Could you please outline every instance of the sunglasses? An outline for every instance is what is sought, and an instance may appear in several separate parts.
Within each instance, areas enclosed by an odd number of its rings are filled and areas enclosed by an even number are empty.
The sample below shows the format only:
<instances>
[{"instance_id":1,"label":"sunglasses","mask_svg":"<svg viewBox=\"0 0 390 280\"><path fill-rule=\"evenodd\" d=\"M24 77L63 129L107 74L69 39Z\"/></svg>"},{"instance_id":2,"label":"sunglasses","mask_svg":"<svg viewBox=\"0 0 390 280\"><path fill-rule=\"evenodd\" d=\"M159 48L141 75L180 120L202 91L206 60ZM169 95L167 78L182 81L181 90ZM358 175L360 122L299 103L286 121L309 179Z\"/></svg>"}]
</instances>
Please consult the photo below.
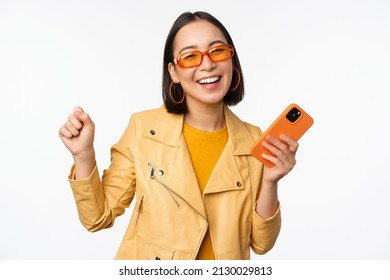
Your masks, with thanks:
<instances>
[{"instance_id":1,"label":"sunglasses","mask_svg":"<svg viewBox=\"0 0 390 280\"><path fill-rule=\"evenodd\" d=\"M211 61L218 62L226 60L231 58L234 54L234 48L230 45L227 44L223 45L219 45L212 48L208 50L203 52L196 50L190 52L186 52L179 55L178 58L173 60L174 64L178 65L182 68L189 68L198 66L202 63L204 55L208 55Z\"/></svg>"}]
</instances>

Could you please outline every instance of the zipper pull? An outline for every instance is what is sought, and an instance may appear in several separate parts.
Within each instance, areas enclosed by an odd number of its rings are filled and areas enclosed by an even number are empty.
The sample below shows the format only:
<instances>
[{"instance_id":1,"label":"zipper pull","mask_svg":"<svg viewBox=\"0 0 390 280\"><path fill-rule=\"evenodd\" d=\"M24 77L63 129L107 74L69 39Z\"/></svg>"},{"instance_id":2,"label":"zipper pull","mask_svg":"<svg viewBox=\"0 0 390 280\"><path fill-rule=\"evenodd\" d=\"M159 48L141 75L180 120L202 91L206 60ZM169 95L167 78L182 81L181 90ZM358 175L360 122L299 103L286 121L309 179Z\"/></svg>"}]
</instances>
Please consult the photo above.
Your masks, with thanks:
<instances>
[{"instance_id":1,"label":"zipper pull","mask_svg":"<svg viewBox=\"0 0 390 280\"><path fill-rule=\"evenodd\" d=\"M141 213L143 209L143 202L144 196L142 196L140 204L138 210L139 213Z\"/></svg>"},{"instance_id":2,"label":"zipper pull","mask_svg":"<svg viewBox=\"0 0 390 280\"><path fill-rule=\"evenodd\" d=\"M151 164L149 164L150 174L150 178L153 179L155 178L154 172L155 170L153 165Z\"/></svg>"},{"instance_id":3,"label":"zipper pull","mask_svg":"<svg viewBox=\"0 0 390 280\"><path fill-rule=\"evenodd\" d=\"M138 221L142 211L143 211L143 202L144 196L142 196L138 209L138 212L136 222L136 226L138 223Z\"/></svg>"}]
</instances>

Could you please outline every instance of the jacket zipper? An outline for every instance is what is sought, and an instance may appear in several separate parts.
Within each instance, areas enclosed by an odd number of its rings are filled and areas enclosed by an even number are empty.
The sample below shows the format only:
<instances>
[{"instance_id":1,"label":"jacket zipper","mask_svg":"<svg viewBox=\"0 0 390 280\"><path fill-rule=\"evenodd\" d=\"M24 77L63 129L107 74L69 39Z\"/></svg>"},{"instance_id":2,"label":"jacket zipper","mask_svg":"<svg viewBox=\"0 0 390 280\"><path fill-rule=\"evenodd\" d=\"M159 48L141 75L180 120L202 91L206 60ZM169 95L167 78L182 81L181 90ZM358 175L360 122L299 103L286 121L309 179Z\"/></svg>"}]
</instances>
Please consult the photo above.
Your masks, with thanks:
<instances>
[{"instance_id":1,"label":"jacket zipper","mask_svg":"<svg viewBox=\"0 0 390 280\"><path fill-rule=\"evenodd\" d=\"M149 164L150 174L150 178L153 179L154 179L163 186L171 198L174 202L177 207L178 207L182 206L180 204L174 196L171 190L163 183L156 178L155 173L155 169L153 165L151 164Z\"/></svg>"},{"instance_id":2,"label":"jacket zipper","mask_svg":"<svg viewBox=\"0 0 390 280\"><path fill-rule=\"evenodd\" d=\"M252 176L252 170L251 163L248 156L246 156L247 162L248 163L249 177L250 182L251 204L249 205L253 205L253 201L256 201L257 199L257 197L256 196L253 200L253 193ZM250 226L248 221L246 221L246 231L245 244L248 242L247 238L250 233L248 233L249 229ZM255 196L257 195L255 194L254 194Z\"/></svg>"},{"instance_id":3,"label":"jacket zipper","mask_svg":"<svg viewBox=\"0 0 390 280\"><path fill-rule=\"evenodd\" d=\"M144 194L141 198L140 204L139 204L137 217L136 222L136 226L138 223L138 222L140 215L143 210L143 204Z\"/></svg>"}]
</instances>

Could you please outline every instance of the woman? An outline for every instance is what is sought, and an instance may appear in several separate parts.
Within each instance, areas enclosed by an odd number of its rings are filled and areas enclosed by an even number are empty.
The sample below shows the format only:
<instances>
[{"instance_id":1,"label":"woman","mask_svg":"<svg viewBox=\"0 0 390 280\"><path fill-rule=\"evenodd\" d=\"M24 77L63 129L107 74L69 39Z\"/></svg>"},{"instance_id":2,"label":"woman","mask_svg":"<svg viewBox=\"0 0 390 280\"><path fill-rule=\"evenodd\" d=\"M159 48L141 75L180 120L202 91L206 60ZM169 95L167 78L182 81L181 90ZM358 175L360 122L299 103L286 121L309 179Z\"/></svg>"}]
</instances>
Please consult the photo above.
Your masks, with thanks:
<instances>
[{"instance_id":1,"label":"woman","mask_svg":"<svg viewBox=\"0 0 390 280\"><path fill-rule=\"evenodd\" d=\"M224 26L210 14L204 12L188 13L181 14L173 25L167 38L164 55L163 82L163 93L164 105L160 108L133 114L128 127L119 141L111 149L111 164L100 179L95 160L95 152L93 147L94 125L90 118L80 107L76 108L59 132L61 139L73 155L74 164L69 178L82 224L91 232L112 226L116 217L123 214L136 195L136 203L131 220L115 259L249 259L251 246L255 253L264 254L273 247L279 233L281 221L276 183L294 167L298 143L287 136L282 136L285 143L270 137L262 144L277 156L263 156L276 165L272 168L267 168L250 155L249 149L261 134L259 128L243 122L228 109L227 105L234 105L242 100L244 91L242 72L233 41Z\"/></svg>"}]
</instances>

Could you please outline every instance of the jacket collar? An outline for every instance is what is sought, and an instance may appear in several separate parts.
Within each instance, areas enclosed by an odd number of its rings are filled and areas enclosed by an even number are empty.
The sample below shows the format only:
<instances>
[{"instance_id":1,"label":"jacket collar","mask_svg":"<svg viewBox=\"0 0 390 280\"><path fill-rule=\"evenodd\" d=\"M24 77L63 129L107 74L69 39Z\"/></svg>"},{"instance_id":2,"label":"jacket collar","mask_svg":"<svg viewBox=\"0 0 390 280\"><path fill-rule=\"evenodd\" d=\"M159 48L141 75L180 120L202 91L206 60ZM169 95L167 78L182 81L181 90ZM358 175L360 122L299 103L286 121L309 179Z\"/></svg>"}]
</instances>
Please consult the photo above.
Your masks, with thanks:
<instances>
[{"instance_id":1,"label":"jacket collar","mask_svg":"<svg viewBox=\"0 0 390 280\"><path fill-rule=\"evenodd\" d=\"M164 105L160 109L155 119L154 119L146 132L146 137L172 147L177 147L179 144L183 126L184 118L184 114L178 114L168 113ZM224 112L228 130L229 138L233 155L250 155L250 148L254 143L256 139L253 139L244 123L226 106L224 106Z\"/></svg>"}]
</instances>

